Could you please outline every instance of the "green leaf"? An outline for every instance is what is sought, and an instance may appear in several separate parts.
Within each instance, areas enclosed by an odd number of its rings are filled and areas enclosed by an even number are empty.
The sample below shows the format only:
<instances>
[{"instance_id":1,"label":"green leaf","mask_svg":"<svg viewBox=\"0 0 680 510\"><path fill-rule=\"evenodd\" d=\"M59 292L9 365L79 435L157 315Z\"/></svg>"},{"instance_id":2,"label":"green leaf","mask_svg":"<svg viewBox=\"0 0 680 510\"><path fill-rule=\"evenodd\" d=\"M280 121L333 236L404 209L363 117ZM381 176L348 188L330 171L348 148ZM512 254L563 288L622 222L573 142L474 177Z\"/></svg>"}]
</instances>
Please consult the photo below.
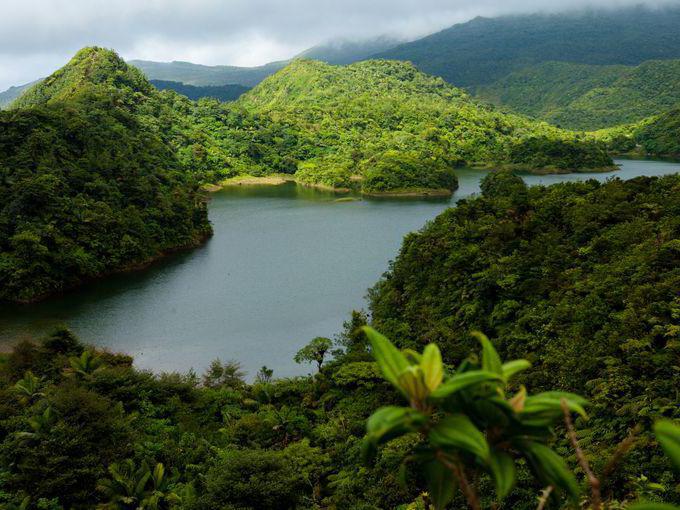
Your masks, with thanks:
<instances>
[{"instance_id":1,"label":"green leaf","mask_svg":"<svg viewBox=\"0 0 680 510\"><path fill-rule=\"evenodd\" d=\"M428 421L427 416L419 411L411 408L392 406L387 406L379 409L370 416L367 422L367 435L369 439L377 444L388 440L408 432L416 431Z\"/></svg>"},{"instance_id":2,"label":"green leaf","mask_svg":"<svg viewBox=\"0 0 680 510\"><path fill-rule=\"evenodd\" d=\"M434 344L430 344L425 347L420 365L423 371L425 384L430 391L437 389L443 380L444 372L441 354L439 348Z\"/></svg>"},{"instance_id":3,"label":"green leaf","mask_svg":"<svg viewBox=\"0 0 680 510\"><path fill-rule=\"evenodd\" d=\"M453 498L456 487L456 483L451 471L444 466L441 462L434 460L425 465L424 471L427 482L428 492L430 499L434 505L435 510L443 510L446 506Z\"/></svg>"},{"instance_id":4,"label":"green leaf","mask_svg":"<svg viewBox=\"0 0 680 510\"><path fill-rule=\"evenodd\" d=\"M680 508L674 505L663 503L645 502L637 503L627 506L627 510L680 510Z\"/></svg>"},{"instance_id":5,"label":"green leaf","mask_svg":"<svg viewBox=\"0 0 680 510\"><path fill-rule=\"evenodd\" d=\"M501 377L494 373L481 370L474 370L469 372L457 373L455 374L430 394L431 398L445 398L452 394L480 383L495 381L500 381Z\"/></svg>"},{"instance_id":6,"label":"green leaf","mask_svg":"<svg viewBox=\"0 0 680 510\"><path fill-rule=\"evenodd\" d=\"M668 420L664 420L656 423L654 427L654 431L658 440L667 456L668 456L676 470L680 472L680 426Z\"/></svg>"},{"instance_id":7,"label":"green leaf","mask_svg":"<svg viewBox=\"0 0 680 510\"><path fill-rule=\"evenodd\" d=\"M489 465L493 476L499 501L505 498L510 492L515 484L516 476L516 471L514 461L507 453L495 450L491 452Z\"/></svg>"},{"instance_id":8,"label":"green leaf","mask_svg":"<svg viewBox=\"0 0 680 510\"><path fill-rule=\"evenodd\" d=\"M447 449L453 448L462 450L473 454L479 457L485 461L488 461L490 453L489 446L482 432L464 415L453 415L443 419L430 431L429 436L430 443L436 447Z\"/></svg>"},{"instance_id":9,"label":"green leaf","mask_svg":"<svg viewBox=\"0 0 680 510\"><path fill-rule=\"evenodd\" d=\"M488 338L482 332L474 332L470 333L479 340L482 345L482 369L489 372L503 376L503 373L501 360L495 348Z\"/></svg>"},{"instance_id":10,"label":"green leaf","mask_svg":"<svg viewBox=\"0 0 680 510\"><path fill-rule=\"evenodd\" d=\"M364 326L362 329L365 333L371 345L373 354L386 379L401 391L404 392L399 383L399 375L405 371L410 365L404 355L385 337L369 326Z\"/></svg>"},{"instance_id":11,"label":"green leaf","mask_svg":"<svg viewBox=\"0 0 680 510\"><path fill-rule=\"evenodd\" d=\"M527 458L531 465L535 475L547 485L552 485L559 491L563 491L574 501L578 501L578 485L574 476L567 466L565 462L560 456L547 446L537 443L527 441L522 443L522 452Z\"/></svg>"},{"instance_id":12,"label":"green leaf","mask_svg":"<svg viewBox=\"0 0 680 510\"><path fill-rule=\"evenodd\" d=\"M387 406L379 409L370 416L367 422L367 434L362 445L362 456L366 462L375 455L378 445L406 433L416 431L428 422L428 417L416 409L393 406Z\"/></svg>"},{"instance_id":13,"label":"green leaf","mask_svg":"<svg viewBox=\"0 0 680 510\"><path fill-rule=\"evenodd\" d=\"M502 364L502 371L504 380L507 381L511 379L516 374L531 367L531 363L529 361L521 359L522 360L515 360Z\"/></svg>"},{"instance_id":14,"label":"green leaf","mask_svg":"<svg viewBox=\"0 0 680 510\"><path fill-rule=\"evenodd\" d=\"M423 401L428 395L429 391L425 383L423 370L418 366L410 366L398 376L398 382L400 387L412 401Z\"/></svg>"}]
</instances>

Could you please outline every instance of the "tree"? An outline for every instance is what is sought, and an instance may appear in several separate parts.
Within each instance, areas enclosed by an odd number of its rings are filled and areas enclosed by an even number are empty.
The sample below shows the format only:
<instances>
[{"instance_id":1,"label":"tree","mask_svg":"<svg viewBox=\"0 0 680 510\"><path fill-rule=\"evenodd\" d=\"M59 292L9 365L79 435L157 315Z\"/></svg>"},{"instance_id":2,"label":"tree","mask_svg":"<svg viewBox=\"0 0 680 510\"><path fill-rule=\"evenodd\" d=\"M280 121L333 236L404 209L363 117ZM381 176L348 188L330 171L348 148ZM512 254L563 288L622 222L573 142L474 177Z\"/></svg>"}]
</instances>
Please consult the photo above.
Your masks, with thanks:
<instances>
[{"instance_id":1,"label":"tree","mask_svg":"<svg viewBox=\"0 0 680 510\"><path fill-rule=\"evenodd\" d=\"M223 363L220 359L214 359L211 364L203 376L203 386L210 388L230 387L237 388L243 386L245 374L240 363L234 360L229 360Z\"/></svg>"},{"instance_id":2,"label":"tree","mask_svg":"<svg viewBox=\"0 0 680 510\"><path fill-rule=\"evenodd\" d=\"M326 354L332 348L332 342L330 339L323 337L316 337L305 346L297 352L294 358L294 361L299 364L316 362L317 364L318 371L320 371Z\"/></svg>"},{"instance_id":3,"label":"tree","mask_svg":"<svg viewBox=\"0 0 680 510\"><path fill-rule=\"evenodd\" d=\"M14 390L19 396L21 402L26 405L31 403L36 399L44 396L44 394L41 390L43 382L41 377L36 377L30 370L25 373L25 376L14 385Z\"/></svg>"},{"instance_id":4,"label":"tree","mask_svg":"<svg viewBox=\"0 0 680 510\"><path fill-rule=\"evenodd\" d=\"M444 509L454 497L456 486L461 490L470 508L477 510L481 508L477 482L482 473L489 474L495 486L497 502L502 501L514 487L516 476L516 459L523 458L543 486L551 486L553 492L577 502L579 494L577 482L563 459L546 444L552 437L551 427L563 417L564 408L585 416L584 399L576 394L552 391L530 396L523 385L514 395L508 394L510 378L531 366L525 359L503 363L492 344L484 335L477 333L482 346L481 360L465 360L452 375L446 375L438 347L434 344L427 345L422 354L411 350L399 351L388 339L369 327L365 328L374 356L385 377L409 403L409 407L385 406L376 411L368 420L364 451L367 457L372 457L378 445L410 433L418 433L421 440L404 462L415 461L421 468L429 486L429 496L436 509Z\"/></svg>"},{"instance_id":5,"label":"tree","mask_svg":"<svg viewBox=\"0 0 680 510\"><path fill-rule=\"evenodd\" d=\"M137 469L133 460L127 458L124 462L110 464L108 470L111 478L101 480L98 485L98 490L104 494L108 501L98 506L102 510L160 510L170 508L174 503L178 503L182 499L171 489L177 477L170 477L166 475L163 463L157 463L152 471L144 460Z\"/></svg>"},{"instance_id":6,"label":"tree","mask_svg":"<svg viewBox=\"0 0 680 510\"><path fill-rule=\"evenodd\" d=\"M263 383L271 383L273 374L274 371L266 366L262 366L256 376L256 381Z\"/></svg>"}]
</instances>

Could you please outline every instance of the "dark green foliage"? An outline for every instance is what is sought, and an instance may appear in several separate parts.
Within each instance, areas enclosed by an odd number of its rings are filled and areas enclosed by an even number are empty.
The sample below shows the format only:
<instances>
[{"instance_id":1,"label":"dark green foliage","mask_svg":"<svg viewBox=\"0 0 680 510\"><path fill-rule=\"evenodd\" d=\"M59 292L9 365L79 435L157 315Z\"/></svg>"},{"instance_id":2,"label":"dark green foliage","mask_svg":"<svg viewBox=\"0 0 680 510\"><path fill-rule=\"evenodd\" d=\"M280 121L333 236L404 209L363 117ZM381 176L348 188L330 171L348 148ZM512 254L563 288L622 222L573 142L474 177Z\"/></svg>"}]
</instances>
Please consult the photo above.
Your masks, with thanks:
<instances>
[{"instance_id":1,"label":"dark green foliage","mask_svg":"<svg viewBox=\"0 0 680 510\"><path fill-rule=\"evenodd\" d=\"M516 112L539 118L564 128L591 130L639 121L652 115L660 114L680 103L680 60L660 60L646 62L636 67L613 65L599 66L566 62L549 62L525 68L510 74L494 84L478 89L478 95L496 104L506 106Z\"/></svg>"},{"instance_id":2,"label":"dark green foliage","mask_svg":"<svg viewBox=\"0 0 680 510\"><path fill-rule=\"evenodd\" d=\"M200 86L188 85L180 82L161 80L150 80L151 84L160 90L172 90L193 100L197 100L203 98L213 98L223 102L236 100L240 96L251 88L235 84L229 84L217 86Z\"/></svg>"},{"instance_id":3,"label":"dark green foliage","mask_svg":"<svg viewBox=\"0 0 680 510\"><path fill-rule=\"evenodd\" d=\"M136 114L132 105L154 90L139 72L126 66L114 53L96 49L80 51L70 64L28 91L17 105L26 107L0 113L0 290L0 300L30 301L67 289L92 278L144 264L170 250L195 246L211 233L206 208L198 183L184 172L173 148L149 128L144 118Z\"/></svg>"},{"instance_id":4,"label":"dark green foliage","mask_svg":"<svg viewBox=\"0 0 680 510\"><path fill-rule=\"evenodd\" d=\"M108 464L130 453L131 431L123 413L122 406L117 406L106 398L82 388L67 384L51 388L46 398L26 410L26 415L33 416L27 424L24 420L15 421L0 447L0 463L4 466L15 466L12 474L6 479L6 489L13 492L30 494L35 500L39 498L58 498L65 507L94 501L96 481L104 475Z\"/></svg>"},{"instance_id":5,"label":"dark green foliage","mask_svg":"<svg viewBox=\"0 0 680 510\"><path fill-rule=\"evenodd\" d=\"M653 155L671 156L680 157L680 107L676 109L661 115L647 123L643 123L634 133L634 140L641 146L645 153Z\"/></svg>"},{"instance_id":6,"label":"dark green foliage","mask_svg":"<svg viewBox=\"0 0 680 510\"><path fill-rule=\"evenodd\" d=\"M602 184L592 181L526 189L510 178L493 174L484 180L482 197L463 201L437 218L420 233L409 235L391 270L370 293L374 324L395 338L402 347L416 347L435 340L441 347L446 361L463 360L472 345L468 333L472 328L492 332L502 357L528 358L534 366L520 377L535 390L560 389L584 394L592 403L592 416L582 434L597 469L601 469L618 442L638 423L647 428L659 416L680 417L676 403L680 381L676 369L680 354L680 249L680 177L640 178L625 182L614 180ZM618 491L629 484L643 464L650 479L663 479L668 468L653 448L635 449L607 484L607 490ZM643 434L641 445L650 440Z\"/></svg>"},{"instance_id":7,"label":"dark green foliage","mask_svg":"<svg viewBox=\"0 0 680 510\"><path fill-rule=\"evenodd\" d=\"M422 71L439 76L458 86L473 88L491 83L518 69L541 62L556 61L590 64L615 64L636 65L646 60L680 58L680 35L677 30L680 19L680 11L677 7L659 8L632 7L619 9L576 11L572 13L523 15L488 18L479 17L418 40L403 44L376 56L382 58L411 61Z\"/></svg>"},{"instance_id":8,"label":"dark green foliage","mask_svg":"<svg viewBox=\"0 0 680 510\"><path fill-rule=\"evenodd\" d=\"M73 286L93 277L145 263L167 250L196 245L210 232L205 205L196 185L180 172L178 163L171 150L124 110L115 106L115 99L92 94L81 98L84 103L60 103L0 114L0 290L0 300L29 301Z\"/></svg>"},{"instance_id":9,"label":"dark green foliage","mask_svg":"<svg viewBox=\"0 0 680 510\"><path fill-rule=\"evenodd\" d=\"M314 495L309 493L319 482L324 473L328 459L319 449L311 447L307 440L287 446L282 450L226 450L207 473L205 493L199 499L198 508L213 508L238 509L255 508L265 510L304 508L314 508Z\"/></svg>"}]
</instances>

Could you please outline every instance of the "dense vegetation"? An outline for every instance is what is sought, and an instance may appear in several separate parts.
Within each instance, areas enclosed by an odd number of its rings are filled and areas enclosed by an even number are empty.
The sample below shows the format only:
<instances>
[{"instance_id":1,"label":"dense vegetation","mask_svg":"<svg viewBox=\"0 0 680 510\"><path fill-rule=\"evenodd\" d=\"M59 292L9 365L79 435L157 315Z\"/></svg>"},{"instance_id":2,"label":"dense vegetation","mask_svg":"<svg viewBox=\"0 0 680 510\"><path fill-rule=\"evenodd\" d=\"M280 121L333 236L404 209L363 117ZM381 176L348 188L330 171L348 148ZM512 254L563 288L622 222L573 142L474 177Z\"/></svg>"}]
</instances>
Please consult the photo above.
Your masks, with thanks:
<instances>
[{"instance_id":1,"label":"dense vegetation","mask_svg":"<svg viewBox=\"0 0 680 510\"><path fill-rule=\"evenodd\" d=\"M187 97L192 100L197 100L205 97L209 98L213 98L223 102L236 100L241 95L249 90L249 87L233 84L229 84L217 86L196 86L184 84L180 82L159 80L150 80L151 84L160 90L165 90L169 89Z\"/></svg>"},{"instance_id":2,"label":"dense vegetation","mask_svg":"<svg viewBox=\"0 0 680 510\"><path fill-rule=\"evenodd\" d=\"M585 138L516 116L503 114L473 101L463 92L438 79L419 73L411 64L385 61L370 61L339 67L312 61L296 61L240 98L235 106L271 119L295 136L292 152L278 152L299 161L303 178L318 176L316 182L329 185L350 184L353 174L363 178L362 190L370 193L406 188L450 188L452 183L451 170L458 165L513 165L532 170L547 168L559 171L607 167L612 163L601 147Z\"/></svg>"},{"instance_id":3,"label":"dense vegetation","mask_svg":"<svg viewBox=\"0 0 680 510\"><path fill-rule=\"evenodd\" d=\"M601 130L594 133L594 137L604 143L610 152L614 152L641 156L664 157L676 158L680 156L680 108L675 108L665 113L645 119L640 122Z\"/></svg>"},{"instance_id":4,"label":"dense vegetation","mask_svg":"<svg viewBox=\"0 0 680 510\"><path fill-rule=\"evenodd\" d=\"M506 16L495 18L477 18L415 41L398 46L373 57L410 61L423 71L443 78L454 85L474 89L481 85L488 85L519 69L538 63L554 61L601 65L612 64L636 65L648 60L680 58L680 34L676 28L680 20L680 9L673 7L653 9L641 7L612 10L590 10L559 14Z\"/></svg>"},{"instance_id":5,"label":"dense vegetation","mask_svg":"<svg viewBox=\"0 0 680 510\"><path fill-rule=\"evenodd\" d=\"M128 103L137 92L131 88L152 87L126 67L105 75L107 80L78 83L77 69L100 70L100 66L88 67L91 54L83 53L74 58L77 64L65 70L68 80L57 74L29 91L19 101L27 107L0 113L0 281L0 300L29 301L66 289L91 278L147 263L167 251L196 245L210 234L205 201L196 181L184 172L174 150L130 110ZM110 79L115 80L115 87L105 83Z\"/></svg>"},{"instance_id":6,"label":"dense vegetation","mask_svg":"<svg viewBox=\"0 0 680 510\"><path fill-rule=\"evenodd\" d=\"M647 117L662 113L680 104L680 60L666 60L646 62L636 67L612 65L601 66L560 62L550 62L528 67L510 74L492 85L480 88L479 95L483 98L523 114L535 117L565 128L591 130L640 121Z\"/></svg>"},{"instance_id":7,"label":"dense vegetation","mask_svg":"<svg viewBox=\"0 0 680 510\"><path fill-rule=\"evenodd\" d=\"M562 432L551 435L546 426L559 420L561 399L580 414L585 401L571 394L534 392L560 390L586 394L588 419L580 417L574 422L579 443L601 483L601 496L610 509L637 498L674 502L680 501L671 467L650 432L652 423L663 417L677 420L680 344L680 176L597 183L592 181L531 188L509 173L495 173L484 180L482 196L464 201L406 240L390 272L371 292L372 323L389 332L400 347L418 349L434 340L440 347L445 370L436 369L439 350L429 345L421 355L412 350L396 355L378 335L364 336L365 315L355 312L336 342L317 337L299 351L296 361L314 363L320 372L313 376L279 380L264 366L253 384L244 384L238 363L215 361L201 379L192 373L155 375L133 369L130 357L95 351L80 344L67 330L58 330L36 343L20 342L11 354L0 357L0 505L53 510L87 508L143 508L222 509L328 508L349 509L425 508L428 500L442 508L463 508L470 491L454 493L448 467L465 470L483 507L504 496L502 508L535 508L539 491L553 483L557 497L587 491L573 448ZM482 337L482 358L471 330L479 326L492 333L493 345ZM564 457L578 476L573 480L547 448ZM508 465L504 436L514 444L507 453L528 459ZM428 447L443 464L427 468ZM505 357L530 359L501 365L495 349ZM425 427L428 443L422 449L422 435L405 433ZM486 404L496 405L509 420L491 424L501 416ZM362 459L367 452L377 456L367 465ZM398 408L404 395L412 406ZM395 378L404 363L411 367ZM392 385L386 383L373 356Z\"/></svg>"},{"instance_id":8,"label":"dense vegetation","mask_svg":"<svg viewBox=\"0 0 680 510\"><path fill-rule=\"evenodd\" d=\"M626 182L615 180L602 184L593 181L527 188L519 178L502 172L484 180L481 197L459 202L456 208L448 210L419 233L408 236L389 273L370 291L373 323L404 347L416 348L429 341L441 345L446 360L461 360L473 345L466 338L470 328L492 333L502 357L527 357L534 365L520 378L535 390L555 388L581 393L590 400L592 417L579 435L592 453L597 469L604 469L607 457L637 424L647 427L657 416L680 417L677 404L680 381L676 368L680 359L680 177L639 178ZM631 453L610 486L631 484L643 465L646 476L658 480L669 479L665 465L646 447ZM650 442L644 433L637 440L641 446Z\"/></svg>"}]
</instances>

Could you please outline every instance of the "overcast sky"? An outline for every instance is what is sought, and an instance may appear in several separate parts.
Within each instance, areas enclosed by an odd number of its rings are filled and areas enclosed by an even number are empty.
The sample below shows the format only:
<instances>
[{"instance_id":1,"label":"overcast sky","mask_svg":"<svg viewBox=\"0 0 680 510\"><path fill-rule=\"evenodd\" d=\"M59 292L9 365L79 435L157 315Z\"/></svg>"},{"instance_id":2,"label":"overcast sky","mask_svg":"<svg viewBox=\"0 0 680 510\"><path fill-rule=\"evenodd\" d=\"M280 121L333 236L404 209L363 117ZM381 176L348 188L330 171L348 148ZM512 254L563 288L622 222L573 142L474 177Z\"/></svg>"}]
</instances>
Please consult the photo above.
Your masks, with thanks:
<instances>
[{"instance_id":1,"label":"overcast sky","mask_svg":"<svg viewBox=\"0 0 680 510\"><path fill-rule=\"evenodd\" d=\"M654 6L680 4L679 0L345 0L0 0L0 90L45 76L64 64L75 51L84 46L97 45L116 49L125 59L142 59L163 61L182 60L205 64L256 65L287 58L315 44L334 38L367 38L384 34L412 39L480 15L486 16L541 11L556 11L586 7L607 7L646 4Z\"/></svg>"}]
</instances>

